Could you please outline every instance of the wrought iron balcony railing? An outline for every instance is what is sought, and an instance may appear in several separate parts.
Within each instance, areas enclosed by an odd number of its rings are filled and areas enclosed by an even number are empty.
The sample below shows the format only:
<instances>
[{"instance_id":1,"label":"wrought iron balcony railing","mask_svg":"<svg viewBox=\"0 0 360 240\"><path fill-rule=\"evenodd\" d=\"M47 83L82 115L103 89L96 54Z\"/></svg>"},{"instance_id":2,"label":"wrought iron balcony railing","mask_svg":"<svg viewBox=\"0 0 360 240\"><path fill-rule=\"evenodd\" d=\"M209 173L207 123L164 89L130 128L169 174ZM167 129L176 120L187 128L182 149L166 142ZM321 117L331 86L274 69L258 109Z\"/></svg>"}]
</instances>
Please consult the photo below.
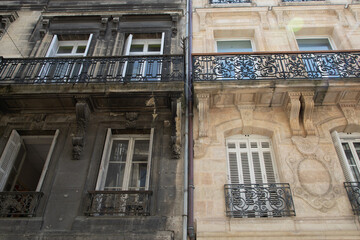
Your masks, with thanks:
<instances>
[{"instance_id":1,"label":"wrought iron balcony railing","mask_svg":"<svg viewBox=\"0 0 360 240\"><path fill-rule=\"evenodd\" d=\"M303 2L318 1L326 1L324 0L281 0L284 2Z\"/></svg>"},{"instance_id":2,"label":"wrought iron balcony railing","mask_svg":"<svg viewBox=\"0 0 360 240\"><path fill-rule=\"evenodd\" d=\"M355 215L360 215L360 182L345 182L344 185L348 195L352 208L353 211Z\"/></svg>"},{"instance_id":3,"label":"wrought iron balcony railing","mask_svg":"<svg viewBox=\"0 0 360 240\"><path fill-rule=\"evenodd\" d=\"M0 84L4 83L21 84L54 83L101 82L107 83L112 82L150 82L183 81L184 77L184 59L183 55L160 55L156 56L129 56L107 57L62 58L42 58L0 59Z\"/></svg>"},{"instance_id":4,"label":"wrought iron balcony railing","mask_svg":"<svg viewBox=\"0 0 360 240\"><path fill-rule=\"evenodd\" d=\"M0 192L0 217L34 217L41 198L44 194L41 192Z\"/></svg>"},{"instance_id":5,"label":"wrought iron balcony railing","mask_svg":"<svg viewBox=\"0 0 360 240\"><path fill-rule=\"evenodd\" d=\"M146 216L150 215L150 198L152 194L152 191L89 191L88 198L89 202L88 207L85 213L90 216L105 216L103 215L112 216Z\"/></svg>"},{"instance_id":6,"label":"wrought iron balcony railing","mask_svg":"<svg viewBox=\"0 0 360 240\"><path fill-rule=\"evenodd\" d=\"M205 54L193 54L193 77L194 81L238 80L274 80L279 79L286 80L307 79L314 80L316 79L360 78L360 51L332 51L322 52L318 52L259 53L227 53Z\"/></svg>"},{"instance_id":7,"label":"wrought iron balcony railing","mask_svg":"<svg viewBox=\"0 0 360 240\"><path fill-rule=\"evenodd\" d=\"M210 4L227 4L242 3L251 3L251 0L210 0Z\"/></svg>"},{"instance_id":8,"label":"wrought iron balcony railing","mask_svg":"<svg viewBox=\"0 0 360 240\"><path fill-rule=\"evenodd\" d=\"M245 217L249 218L254 217L280 217L295 216L295 210L291 192L289 184L283 183L270 183L268 184L226 184L224 188L225 190L226 215L230 217Z\"/></svg>"}]
</instances>

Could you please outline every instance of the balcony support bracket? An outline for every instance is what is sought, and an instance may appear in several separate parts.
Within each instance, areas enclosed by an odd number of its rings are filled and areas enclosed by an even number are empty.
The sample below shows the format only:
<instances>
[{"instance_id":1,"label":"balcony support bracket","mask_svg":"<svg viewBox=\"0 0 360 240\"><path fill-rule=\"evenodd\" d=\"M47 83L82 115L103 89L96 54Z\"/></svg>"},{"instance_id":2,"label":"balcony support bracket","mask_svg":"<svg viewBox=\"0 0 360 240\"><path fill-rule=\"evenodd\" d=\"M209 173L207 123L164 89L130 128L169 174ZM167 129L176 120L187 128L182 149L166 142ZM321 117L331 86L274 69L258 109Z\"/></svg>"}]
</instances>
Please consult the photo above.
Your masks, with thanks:
<instances>
[{"instance_id":1,"label":"balcony support bracket","mask_svg":"<svg viewBox=\"0 0 360 240\"><path fill-rule=\"evenodd\" d=\"M300 99L301 93L299 92L289 92L287 96L287 100L285 102L284 109L289 119L289 122L292 133L293 136L297 136L301 134L300 124L299 121L299 117L301 104Z\"/></svg>"},{"instance_id":2,"label":"balcony support bracket","mask_svg":"<svg viewBox=\"0 0 360 240\"><path fill-rule=\"evenodd\" d=\"M76 160L80 160L81 155L84 145L84 141L86 133L86 129L89 121L90 115L90 110L88 102L86 98L84 97L80 97L76 98L77 103L75 107L76 109L76 131L75 135L72 139L73 149L73 159Z\"/></svg>"}]
</instances>

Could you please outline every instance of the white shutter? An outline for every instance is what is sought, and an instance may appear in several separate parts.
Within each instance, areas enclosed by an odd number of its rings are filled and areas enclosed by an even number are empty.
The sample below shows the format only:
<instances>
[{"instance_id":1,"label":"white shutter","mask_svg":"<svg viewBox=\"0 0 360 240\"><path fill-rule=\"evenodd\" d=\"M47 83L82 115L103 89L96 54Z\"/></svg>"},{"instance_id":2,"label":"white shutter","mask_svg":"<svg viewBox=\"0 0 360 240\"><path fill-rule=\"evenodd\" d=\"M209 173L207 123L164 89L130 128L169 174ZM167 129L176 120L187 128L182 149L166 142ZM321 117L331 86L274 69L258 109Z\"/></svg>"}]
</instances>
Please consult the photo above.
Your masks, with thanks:
<instances>
[{"instance_id":1,"label":"white shutter","mask_svg":"<svg viewBox=\"0 0 360 240\"><path fill-rule=\"evenodd\" d=\"M86 47L85 51L84 52L83 56L87 56L88 51L93 37L93 34L90 34Z\"/></svg>"},{"instance_id":2,"label":"white shutter","mask_svg":"<svg viewBox=\"0 0 360 240\"><path fill-rule=\"evenodd\" d=\"M248 153L246 152L242 152L241 154L240 152L241 160L242 174L243 180L242 178L244 184L248 184L252 183L251 178L249 159Z\"/></svg>"},{"instance_id":3,"label":"white shutter","mask_svg":"<svg viewBox=\"0 0 360 240\"><path fill-rule=\"evenodd\" d=\"M125 42L124 48L123 55L128 56L130 54L130 50L132 42L133 35L131 34L129 34L129 35ZM127 69L128 62L127 60L124 64L122 75L123 79L125 77Z\"/></svg>"},{"instance_id":4,"label":"white shutter","mask_svg":"<svg viewBox=\"0 0 360 240\"><path fill-rule=\"evenodd\" d=\"M229 171L230 183L233 184L239 184L239 174L238 163L237 156L236 152L230 152L228 153Z\"/></svg>"},{"instance_id":5,"label":"white shutter","mask_svg":"<svg viewBox=\"0 0 360 240\"><path fill-rule=\"evenodd\" d=\"M269 183L276 183L276 179L273 165L273 161L271 156L271 152L268 152L264 151L263 154L264 163L265 167L266 177L266 182Z\"/></svg>"},{"instance_id":6,"label":"white shutter","mask_svg":"<svg viewBox=\"0 0 360 240\"><path fill-rule=\"evenodd\" d=\"M112 133L110 128L108 128L106 138L104 147L102 157L101 163L98 176L96 187L96 190L103 190L105 182L106 175L108 164L109 159L109 155L111 151L111 143Z\"/></svg>"},{"instance_id":7,"label":"white shutter","mask_svg":"<svg viewBox=\"0 0 360 240\"><path fill-rule=\"evenodd\" d=\"M54 57L56 54L58 47L58 39L57 35L54 35L48 50L46 56L47 57Z\"/></svg>"},{"instance_id":8,"label":"white shutter","mask_svg":"<svg viewBox=\"0 0 360 240\"><path fill-rule=\"evenodd\" d=\"M263 183L263 176L261 167L260 160L259 152L252 152L251 155L252 156L253 168L254 175L253 178L256 181L252 181L252 183L260 184Z\"/></svg>"},{"instance_id":9,"label":"white shutter","mask_svg":"<svg viewBox=\"0 0 360 240\"><path fill-rule=\"evenodd\" d=\"M3 191L4 188L9 174L16 158L18 154L21 144L21 138L17 131L13 130L6 145L2 155L0 159L0 191Z\"/></svg>"},{"instance_id":10,"label":"white shutter","mask_svg":"<svg viewBox=\"0 0 360 240\"><path fill-rule=\"evenodd\" d=\"M38 192L42 191L41 190L42 185L47 172L48 167L50 162L51 157L55 147L59 133L59 130L56 130L55 134L52 141L49 151L47 155L46 160L44 164L44 166L42 170L41 176L40 176L38 184L36 190Z\"/></svg>"},{"instance_id":11,"label":"white shutter","mask_svg":"<svg viewBox=\"0 0 360 240\"><path fill-rule=\"evenodd\" d=\"M151 128L150 139L149 145L148 158L147 173L147 177L145 186L145 190L147 190L149 189L150 181L151 162L152 157L153 141L154 132L154 128Z\"/></svg>"},{"instance_id":12,"label":"white shutter","mask_svg":"<svg viewBox=\"0 0 360 240\"><path fill-rule=\"evenodd\" d=\"M165 34L165 32L162 32L161 45L160 51L160 55L163 55L164 49Z\"/></svg>"},{"instance_id":13,"label":"white shutter","mask_svg":"<svg viewBox=\"0 0 360 240\"><path fill-rule=\"evenodd\" d=\"M351 172L350 165L349 167L348 161L344 152L343 149L340 139L339 135L336 130L331 134L334 145L335 148L340 161L340 163L342 167L346 181L353 182L351 181L355 181L355 180Z\"/></svg>"}]
</instances>

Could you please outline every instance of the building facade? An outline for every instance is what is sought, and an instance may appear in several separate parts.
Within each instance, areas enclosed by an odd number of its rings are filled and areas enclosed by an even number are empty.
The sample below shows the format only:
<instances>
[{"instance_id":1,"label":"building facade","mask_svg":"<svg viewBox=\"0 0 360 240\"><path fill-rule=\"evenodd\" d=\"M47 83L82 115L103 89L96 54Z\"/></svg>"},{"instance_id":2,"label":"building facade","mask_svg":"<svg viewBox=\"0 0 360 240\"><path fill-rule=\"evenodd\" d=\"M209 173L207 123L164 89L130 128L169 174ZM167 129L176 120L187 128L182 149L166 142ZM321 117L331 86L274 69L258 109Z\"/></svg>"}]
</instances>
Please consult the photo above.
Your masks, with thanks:
<instances>
[{"instance_id":1,"label":"building facade","mask_svg":"<svg viewBox=\"0 0 360 240\"><path fill-rule=\"evenodd\" d=\"M1 1L0 6L1 29L0 42L0 136L0 149L2 153L0 163L0 239L182 239L183 217L183 158L181 133L183 125L184 52L182 45L185 32L185 2L181 0L167 1L147 1L143 0L123 1L84 1L48 0L22 1Z\"/></svg>"},{"instance_id":2,"label":"building facade","mask_svg":"<svg viewBox=\"0 0 360 240\"><path fill-rule=\"evenodd\" d=\"M194 176L195 180L194 207L197 239L359 239L359 161L357 147L360 128L359 121L359 85L360 39L359 16L360 6L358 1L338 0L312 1L251 0L193 0L193 78L195 101L194 106Z\"/></svg>"}]
</instances>

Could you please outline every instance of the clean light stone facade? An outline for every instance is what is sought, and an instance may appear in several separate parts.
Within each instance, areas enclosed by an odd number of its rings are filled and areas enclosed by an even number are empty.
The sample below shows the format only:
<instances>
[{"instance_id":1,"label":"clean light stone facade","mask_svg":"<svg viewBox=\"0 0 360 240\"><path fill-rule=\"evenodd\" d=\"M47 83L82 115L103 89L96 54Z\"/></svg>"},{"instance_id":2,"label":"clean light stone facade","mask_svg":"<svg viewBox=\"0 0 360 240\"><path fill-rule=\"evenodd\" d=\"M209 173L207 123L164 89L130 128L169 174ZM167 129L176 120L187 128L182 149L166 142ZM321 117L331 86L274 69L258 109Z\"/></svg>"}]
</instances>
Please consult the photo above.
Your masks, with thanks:
<instances>
[{"instance_id":1,"label":"clean light stone facade","mask_svg":"<svg viewBox=\"0 0 360 240\"><path fill-rule=\"evenodd\" d=\"M194 110L194 128L195 216L198 239L360 239L360 230L359 217L354 215L343 184L346 180L331 137L331 132L360 132L360 88L359 79L323 79L316 80L251 80L203 82L199 81L194 83L196 103ZM360 49L360 5L355 1L338 0L285 3L276 0L270 1L253 0L252 3L226 4L209 4L207 0L195 0L193 4L194 21L193 26L193 53L210 54L216 52L216 40L251 40L255 52L299 51L296 38L328 38L334 50L349 50ZM226 138L241 134L266 136L271 139L279 182L290 184L297 216L278 218L236 218L226 217L225 210L224 184L228 183L228 170L226 146Z\"/></svg>"}]
</instances>

